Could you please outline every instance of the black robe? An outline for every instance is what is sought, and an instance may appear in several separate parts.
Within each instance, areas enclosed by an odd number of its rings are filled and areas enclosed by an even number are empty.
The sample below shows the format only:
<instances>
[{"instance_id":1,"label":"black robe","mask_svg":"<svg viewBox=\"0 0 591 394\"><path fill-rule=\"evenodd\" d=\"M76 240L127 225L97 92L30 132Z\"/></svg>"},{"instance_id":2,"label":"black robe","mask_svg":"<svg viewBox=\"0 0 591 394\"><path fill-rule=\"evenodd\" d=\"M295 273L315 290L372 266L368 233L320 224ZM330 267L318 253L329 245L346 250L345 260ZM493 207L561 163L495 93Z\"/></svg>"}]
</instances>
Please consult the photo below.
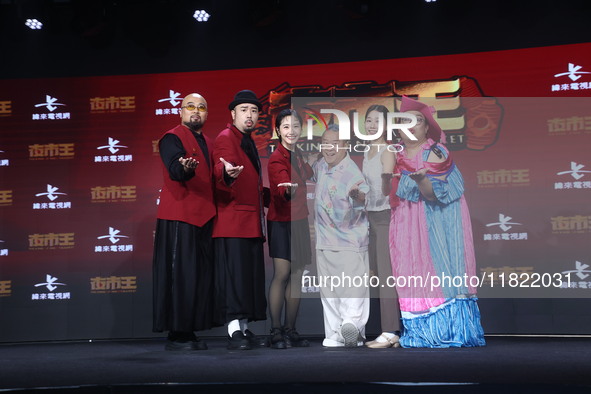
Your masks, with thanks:
<instances>
[{"instance_id":1,"label":"black robe","mask_svg":"<svg viewBox=\"0 0 591 394\"><path fill-rule=\"evenodd\" d=\"M153 332L171 331L188 332L210 329L213 325L213 271L214 257L212 235L213 219L201 227L196 226L180 221L157 219L153 260ZM194 173L187 174L177 159L187 155L179 138L171 134L164 136L160 144L160 156L169 169L169 176L175 181L184 181L193 177Z\"/></svg>"}]
</instances>

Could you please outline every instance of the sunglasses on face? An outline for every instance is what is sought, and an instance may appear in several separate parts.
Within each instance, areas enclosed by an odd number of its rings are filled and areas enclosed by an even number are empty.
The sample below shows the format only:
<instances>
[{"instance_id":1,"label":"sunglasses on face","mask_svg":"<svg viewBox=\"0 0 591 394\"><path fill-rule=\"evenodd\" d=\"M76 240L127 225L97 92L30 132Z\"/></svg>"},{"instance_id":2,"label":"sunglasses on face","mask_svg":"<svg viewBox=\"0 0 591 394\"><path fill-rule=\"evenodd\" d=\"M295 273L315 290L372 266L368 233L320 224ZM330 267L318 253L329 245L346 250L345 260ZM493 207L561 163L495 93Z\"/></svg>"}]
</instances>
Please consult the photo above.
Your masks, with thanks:
<instances>
[{"instance_id":1,"label":"sunglasses on face","mask_svg":"<svg viewBox=\"0 0 591 394\"><path fill-rule=\"evenodd\" d=\"M205 112L207 111L207 107L203 104L198 104L197 106L193 104L188 104L190 105L183 106L180 108L184 108L190 111L193 111L197 109L200 112Z\"/></svg>"}]
</instances>

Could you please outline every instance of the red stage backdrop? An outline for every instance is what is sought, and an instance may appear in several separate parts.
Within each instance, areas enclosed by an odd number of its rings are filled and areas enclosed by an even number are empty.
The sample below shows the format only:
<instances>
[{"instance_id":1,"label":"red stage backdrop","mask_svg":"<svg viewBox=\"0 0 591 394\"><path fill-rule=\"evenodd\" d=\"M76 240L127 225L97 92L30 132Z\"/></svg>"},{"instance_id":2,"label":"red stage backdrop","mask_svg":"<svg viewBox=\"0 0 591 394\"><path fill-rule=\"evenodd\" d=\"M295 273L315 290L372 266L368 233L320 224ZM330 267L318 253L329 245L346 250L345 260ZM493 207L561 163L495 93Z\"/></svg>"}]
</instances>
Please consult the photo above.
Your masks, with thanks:
<instances>
[{"instance_id":1,"label":"red stage backdrop","mask_svg":"<svg viewBox=\"0 0 591 394\"><path fill-rule=\"evenodd\" d=\"M151 337L151 264L153 233L161 179L157 141L164 132L179 123L179 107L184 96L195 91L207 98L210 113L205 132L213 137L231 120L227 106L237 91L251 88L265 103L256 134L257 144L264 159L272 149L271 123L277 111L290 104L291 97L395 97L403 94L434 98L455 97L452 105L439 108L438 116L449 137L448 144L465 179L467 200L472 214L478 274L489 281L480 290L481 297L570 298L586 299L591 295L591 210L588 206L591 186L591 98L591 43L563 46L458 55L287 67L144 75L46 79L0 80L0 341ZM514 324L518 310L505 310L482 316L486 332L488 318L508 319L507 327L497 324L492 332L524 332ZM322 333L322 315L304 305L301 332ZM560 289L547 284L542 274L570 275L570 281ZM581 313L548 310L558 333L561 320ZM571 333L591 333L588 319L578 325L569 323ZM535 274L540 274L539 287L530 286Z\"/></svg>"}]
</instances>

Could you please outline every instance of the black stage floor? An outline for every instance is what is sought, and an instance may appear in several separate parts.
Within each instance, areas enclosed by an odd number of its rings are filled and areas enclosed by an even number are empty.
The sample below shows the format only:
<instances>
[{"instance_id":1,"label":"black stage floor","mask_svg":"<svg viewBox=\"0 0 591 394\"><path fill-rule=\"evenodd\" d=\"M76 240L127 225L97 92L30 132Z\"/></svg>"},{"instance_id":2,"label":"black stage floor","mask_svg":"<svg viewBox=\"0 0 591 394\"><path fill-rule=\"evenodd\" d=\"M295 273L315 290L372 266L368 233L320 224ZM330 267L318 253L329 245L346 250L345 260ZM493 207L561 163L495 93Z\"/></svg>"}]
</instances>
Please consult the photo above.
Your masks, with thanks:
<instances>
[{"instance_id":1,"label":"black stage floor","mask_svg":"<svg viewBox=\"0 0 591 394\"><path fill-rule=\"evenodd\" d=\"M482 348L438 349L412 349L322 348L320 339L312 339L312 347L281 350L263 348L246 351L230 351L225 348L226 342L221 338L208 338L209 351L176 352L164 351L164 339L79 342L56 342L0 344L0 392L89 393L187 393L191 392L234 393L377 393L395 392L424 393L496 393L500 392L541 393L576 393L591 392L591 338L487 337L487 346Z\"/></svg>"}]
</instances>

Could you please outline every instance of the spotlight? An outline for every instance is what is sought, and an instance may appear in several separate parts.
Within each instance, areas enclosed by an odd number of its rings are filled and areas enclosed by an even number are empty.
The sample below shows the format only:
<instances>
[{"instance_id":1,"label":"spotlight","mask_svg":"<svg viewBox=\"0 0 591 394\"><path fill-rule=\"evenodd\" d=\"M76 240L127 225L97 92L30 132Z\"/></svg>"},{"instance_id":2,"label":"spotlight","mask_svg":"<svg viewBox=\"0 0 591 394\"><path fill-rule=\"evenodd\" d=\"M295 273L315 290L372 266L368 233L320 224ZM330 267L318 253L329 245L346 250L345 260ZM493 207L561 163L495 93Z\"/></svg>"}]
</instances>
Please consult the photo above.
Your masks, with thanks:
<instances>
[{"instance_id":1,"label":"spotlight","mask_svg":"<svg viewBox=\"0 0 591 394\"><path fill-rule=\"evenodd\" d=\"M207 22L210 16L205 10L196 10L193 16L198 22Z\"/></svg>"},{"instance_id":2,"label":"spotlight","mask_svg":"<svg viewBox=\"0 0 591 394\"><path fill-rule=\"evenodd\" d=\"M36 19L27 19L25 23L25 25L31 29L35 30L36 29L42 29L43 24L39 21Z\"/></svg>"},{"instance_id":3,"label":"spotlight","mask_svg":"<svg viewBox=\"0 0 591 394\"><path fill-rule=\"evenodd\" d=\"M430 2L435 2L438 0L425 0L425 2L432 3Z\"/></svg>"}]
</instances>

